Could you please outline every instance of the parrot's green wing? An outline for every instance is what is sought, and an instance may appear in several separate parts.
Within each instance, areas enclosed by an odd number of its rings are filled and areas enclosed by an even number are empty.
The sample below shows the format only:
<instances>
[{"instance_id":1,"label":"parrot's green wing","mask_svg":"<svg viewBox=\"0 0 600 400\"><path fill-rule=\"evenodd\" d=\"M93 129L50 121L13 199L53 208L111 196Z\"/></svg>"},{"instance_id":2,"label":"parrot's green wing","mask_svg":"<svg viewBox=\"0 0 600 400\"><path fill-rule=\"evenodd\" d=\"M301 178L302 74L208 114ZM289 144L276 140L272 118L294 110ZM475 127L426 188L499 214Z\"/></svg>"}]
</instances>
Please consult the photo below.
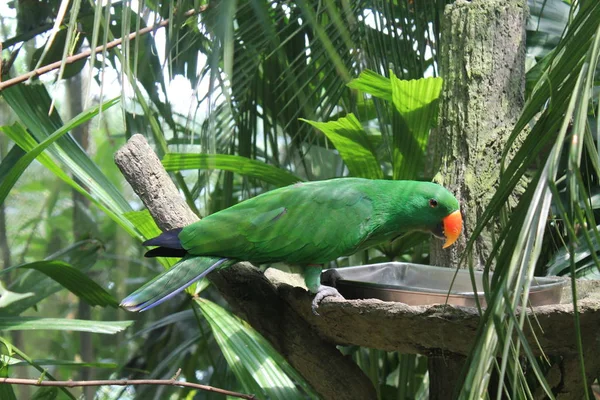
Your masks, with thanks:
<instances>
[{"instance_id":1,"label":"parrot's green wing","mask_svg":"<svg viewBox=\"0 0 600 400\"><path fill-rule=\"evenodd\" d=\"M354 252L373 230L372 218L373 210L371 199L356 185L349 185L342 182L336 185L323 185L299 184L269 192L207 217L201 221L184 228L179 235L182 245L190 254L228 257L247 260L258 263L283 261L288 263L307 264L320 264Z\"/></svg>"},{"instance_id":2,"label":"parrot's green wing","mask_svg":"<svg viewBox=\"0 0 600 400\"><path fill-rule=\"evenodd\" d=\"M159 275L150 281L130 295L121 302L121 307L131 311L144 311L157 305L171 298L182 291L193 283L202 278L214 270L227 267L239 261L216 257L196 257L188 255L175 264L173 267Z\"/></svg>"}]
</instances>

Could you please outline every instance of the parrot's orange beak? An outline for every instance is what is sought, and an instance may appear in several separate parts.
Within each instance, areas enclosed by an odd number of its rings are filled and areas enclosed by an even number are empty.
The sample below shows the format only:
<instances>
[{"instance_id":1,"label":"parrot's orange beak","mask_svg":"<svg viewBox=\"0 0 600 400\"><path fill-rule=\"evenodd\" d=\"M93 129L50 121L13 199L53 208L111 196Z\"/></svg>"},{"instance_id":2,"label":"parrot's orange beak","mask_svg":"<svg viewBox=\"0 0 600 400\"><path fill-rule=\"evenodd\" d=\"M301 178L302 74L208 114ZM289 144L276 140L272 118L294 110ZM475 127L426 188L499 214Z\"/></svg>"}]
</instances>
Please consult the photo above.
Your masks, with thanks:
<instances>
[{"instance_id":1,"label":"parrot's orange beak","mask_svg":"<svg viewBox=\"0 0 600 400\"><path fill-rule=\"evenodd\" d=\"M446 248L452 245L457 240L460 235L462 228L462 216L459 209L447 216L443 219L443 229L446 240L442 248Z\"/></svg>"}]
</instances>

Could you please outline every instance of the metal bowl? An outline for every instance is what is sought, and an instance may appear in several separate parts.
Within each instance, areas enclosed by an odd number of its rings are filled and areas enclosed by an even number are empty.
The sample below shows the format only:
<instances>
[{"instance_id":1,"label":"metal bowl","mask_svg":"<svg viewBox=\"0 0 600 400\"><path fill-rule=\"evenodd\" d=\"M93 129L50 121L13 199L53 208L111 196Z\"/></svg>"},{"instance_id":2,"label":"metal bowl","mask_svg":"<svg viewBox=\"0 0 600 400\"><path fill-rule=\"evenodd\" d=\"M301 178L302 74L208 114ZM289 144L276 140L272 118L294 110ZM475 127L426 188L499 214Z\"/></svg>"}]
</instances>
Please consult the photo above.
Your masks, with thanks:
<instances>
[{"instance_id":1,"label":"metal bowl","mask_svg":"<svg viewBox=\"0 0 600 400\"><path fill-rule=\"evenodd\" d=\"M385 263L335 269L324 270L321 280L323 284L336 287L343 296L348 299L358 299L375 298L387 301L394 301L412 305L450 304L476 307L475 295L477 296L481 305L485 307L482 279L483 273L478 271L474 272L477 290L475 294L468 269L459 270L425 265L397 262ZM560 303L563 286L567 283L568 279L556 277L535 277L531 285L529 299L529 305L536 306Z\"/></svg>"}]
</instances>

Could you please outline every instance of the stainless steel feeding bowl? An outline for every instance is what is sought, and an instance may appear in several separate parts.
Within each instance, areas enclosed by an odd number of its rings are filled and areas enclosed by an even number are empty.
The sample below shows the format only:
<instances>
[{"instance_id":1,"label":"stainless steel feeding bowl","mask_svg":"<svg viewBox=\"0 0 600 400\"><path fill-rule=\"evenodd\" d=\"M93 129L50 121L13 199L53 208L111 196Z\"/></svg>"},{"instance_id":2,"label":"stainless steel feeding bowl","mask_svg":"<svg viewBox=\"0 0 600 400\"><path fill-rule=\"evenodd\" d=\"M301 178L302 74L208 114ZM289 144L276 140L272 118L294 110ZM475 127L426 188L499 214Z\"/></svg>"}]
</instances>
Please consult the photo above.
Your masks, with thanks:
<instances>
[{"instance_id":1,"label":"stainless steel feeding bowl","mask_svg":"<svg viewBox=\"0 0 600 400\"><path fill-rule=\"evenodd\" d=\"M450 304L476 307L475 295L479 297L480 305L485 306L482 279L483 273L478 271L474 272L477 290L475 294L468 269L459 270L425 265L397 262L385 263L325 270L321 278L323 284L336 287L343 296L348 299L360 299L375 298L387 301L394 301L412 305ZM531 285L529 295L529 305L536 306L560 303L563 286L569 281L565 278L553 277L535 277Z\"/></svg>"}]
</instances>

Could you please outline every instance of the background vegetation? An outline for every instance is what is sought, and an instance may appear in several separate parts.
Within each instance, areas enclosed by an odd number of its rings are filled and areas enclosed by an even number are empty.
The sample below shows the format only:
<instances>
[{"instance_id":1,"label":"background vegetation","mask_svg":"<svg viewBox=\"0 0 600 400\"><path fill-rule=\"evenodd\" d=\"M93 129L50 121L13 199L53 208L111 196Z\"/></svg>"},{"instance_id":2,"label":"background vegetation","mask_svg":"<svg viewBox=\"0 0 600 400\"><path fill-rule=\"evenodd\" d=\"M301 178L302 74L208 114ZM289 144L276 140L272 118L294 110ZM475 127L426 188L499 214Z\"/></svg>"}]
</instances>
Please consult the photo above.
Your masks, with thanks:
<instances>
[{"instance_id":1,"label":"background vegetation","mask_svg":"<svg viewBox=\"0 0 600 400\"><path fill-rule=\"evenodd\" d=\"M88 61L65 64L56 72L0 90L0 244L4 269L0 277L0 324L4 374L65 379L138 377L169 378L181 367L180 379L256 394L263 398L300 398L313 396L311 389L251 328L231 314L217 292L201 283L202 302L183 295L149 312L132 315L115 307L119 300L164 267L143 258L140 240L158 231L114 165L112 155L133 133L140 133L150 140L190 206L203 216L262 192L298 180L315 180L347 175L401 179L425 179L427 133L435 116L436 80L414 90L421 96L429 94L433 111L414 125L388 91L402 80L436 77L441 14L447 1L303 0L294 2L257 0L243 1L196 1L94 2L46 0L21 0L0 5L3 81L164 20L171 21L166 27L107 51L93 52ZM503 166L503 179L480 225L498 219L504 228L492 260L502 267L490 292L489 320L511 314L534 273L597 278L599 242L597 224L599 161L596 76L600 36L600 6L594 2L532 1L527 36L528 57L527 104L512 137L529 128L527 139L516 149L511 141L505 151L516 155ZM514 398L525 398L545 382L541 373L549 364L533 360L529 375L517 367L520 354L530 355L526 348L511 341L511 333L524 323L509 318L488 326L498 337L492 342L483 330L474 350L463 396L477 399L487 387L486 375L498 350L505 354L510 366L495 366L505 374ZM360 348L344 348L371 377L382 399L427 398L427 377L425 358ZM336 261L339 266L393 260L428 263L428 237L412 235L379 249ZM217 395L170 387L107 387L85 390L85 398L211 398ZM1 387L0 398L79 397L78 391ZM507 204L508 194L525 175L530 183L518 205Z\"/></svg>"}]
</instances>

